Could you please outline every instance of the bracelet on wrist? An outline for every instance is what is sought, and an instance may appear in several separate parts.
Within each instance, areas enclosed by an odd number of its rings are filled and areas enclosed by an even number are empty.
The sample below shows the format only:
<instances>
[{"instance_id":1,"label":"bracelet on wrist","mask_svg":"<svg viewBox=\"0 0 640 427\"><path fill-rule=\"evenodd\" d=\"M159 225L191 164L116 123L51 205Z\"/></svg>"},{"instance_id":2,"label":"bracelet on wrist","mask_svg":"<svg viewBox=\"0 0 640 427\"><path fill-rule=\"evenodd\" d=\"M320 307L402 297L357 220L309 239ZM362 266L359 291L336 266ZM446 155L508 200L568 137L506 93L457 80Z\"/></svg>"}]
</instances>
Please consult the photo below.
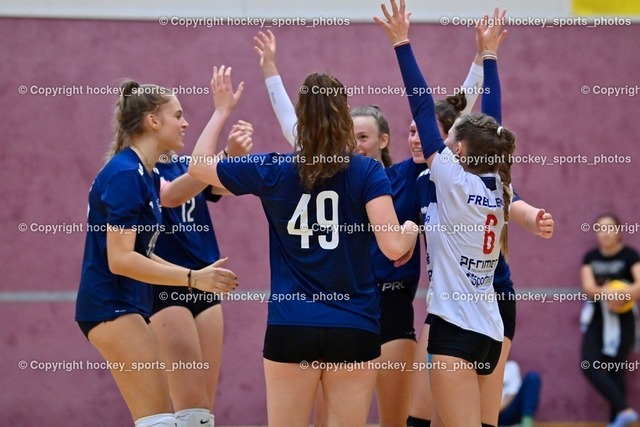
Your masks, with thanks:
<instances>
[{"instance_id":1,"label":"bracelet on wrist","mask_svg":"<svg viewBox=\"0 0 640 427\"><path fill-rule=\"evenodd\" d=\"M394 49L395 48L401 46L410 42L411 41L407 38L393 44Z\"/></svg>"},{"instance_id":2,"label":"bracelet on wrist","mask_svg":"<svg viewBox=\"0 0 640 427\"><path fill-rule=\"evenodd\" d=\"M486 50L488 51L483 51L481 54L482 59L492 59L497 60L497 53L494 51Z\"/></svg>"}]
</instances>

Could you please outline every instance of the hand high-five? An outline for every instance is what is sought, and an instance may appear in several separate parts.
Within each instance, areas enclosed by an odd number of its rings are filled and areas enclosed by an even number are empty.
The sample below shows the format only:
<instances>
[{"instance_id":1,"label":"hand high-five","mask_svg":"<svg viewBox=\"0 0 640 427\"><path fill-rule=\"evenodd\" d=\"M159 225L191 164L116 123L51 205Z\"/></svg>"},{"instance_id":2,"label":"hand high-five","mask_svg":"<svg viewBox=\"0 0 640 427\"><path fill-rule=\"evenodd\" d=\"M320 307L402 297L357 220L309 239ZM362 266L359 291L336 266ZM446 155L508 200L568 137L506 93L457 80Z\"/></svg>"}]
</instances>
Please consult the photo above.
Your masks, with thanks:
<instances>
[{"instance_id":1,"label":"hand high-five","mask_svg":"<svg viewBox=\"0 0 640 427\"><path fill-rule=\"evenodd\" d=\"M274 34L268 29L266 34L261 31L253 39L255 44L254 49L260 57L260 66L264 68L271 65L275 67L276 41Z\"/></svg>"},{"instance_id":2,"label":"hand high-five","mask_svg":"<svg viewBox=\"0 0 640 427\"><path fill-rule=\"evenodd\" d=\"M374 17L374 21L384 28L388 37L393 45L407 41L408 41L409 19L411 13L405 13L405 0L400 0L400 5L399 9L396 0L391 0L391 4L392 14L389 14L388 10L385 4L381 4L381 8L386 20L386 22L380 18Z\"/></svg>"},{"instance_id":3,"label":"hand high-five","mask_svg":"<svg viewBox=\"0 0 640 427\"><path fill-rule=\"evenodd\" d=\"M225 149L228 155L232 157L246 155L250 153L252 148L252 140L253 128L251 123L241 120L234 124L228 136L227 145Z\"/></svg>"},{"instance_id":4,"label":"hand high-five","mask_svg":"<svg viewBox=\"0 0 640 427\"><path fill-rule=\"evenodd\" d=\"M502 24L507 11L506 9L500 12L499 8L495 8L493 16L490 21L489 15L485 15L476 27L476 37L478 45L478 52L490 51L491 52L497 53L498 48L507 35L507 30L502 31Z\"/></svg>"},{"instance_id":5,"label":"hand high-five","mask_svg":"<svg viewBox=\"0 0 640 427\"><path fill-rule=\"evenodd\" d=\"M244 82L241 82L238 86L236 92L233 91L233 86L231 80L231 67L225 68L223 64L219 69L214 66L213 69L213 74L211 82L211 86L214 100L215 109L222 112L231 112L236 106L242 94L244 87Z\"/></svg>"}]
</instances>

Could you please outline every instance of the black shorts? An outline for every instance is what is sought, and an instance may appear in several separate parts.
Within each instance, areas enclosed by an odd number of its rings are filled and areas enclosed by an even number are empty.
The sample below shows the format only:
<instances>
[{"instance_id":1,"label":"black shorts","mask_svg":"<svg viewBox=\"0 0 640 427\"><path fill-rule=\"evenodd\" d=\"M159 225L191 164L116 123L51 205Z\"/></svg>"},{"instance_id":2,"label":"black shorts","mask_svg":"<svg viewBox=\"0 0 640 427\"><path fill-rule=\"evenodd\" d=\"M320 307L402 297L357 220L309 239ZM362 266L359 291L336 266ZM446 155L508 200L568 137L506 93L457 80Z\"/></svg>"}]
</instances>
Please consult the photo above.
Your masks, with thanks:
<instances>
[{"instance_id":1,"label":"black shorts","mask_svg":"<svg viewBox=\"0 0 640 427\"><path fill-rule=\"evenodd\" d=\"M510 291L497 293L497 298L499 310L504 326L504 336L512 341L515 335L516 323L516 304L515 293L512 287ZM427 315L424 324L431 324L429 315Z\"/></svg>"},{"instance_id":2,"label":"black shorts","mask_svg":"<svg viewBox=\"0 0 640 427\"><path fill-rule=\"evenodd\" d=\"M98 321L77 321L79 327L87 339L90 331L97 326L102 323L104 323L115 320L116 319L110 319L112 320ZM146 323L149 325L150 321L149 317L142 316Z\"/></svg>"},{"instance_id":3,"label":"black shorts","mask_svg":"<svg viewBox=\"0 0 640 427\"><path fill-rule=\"evenodd\" d=\"M473 365L478 375L488 375L492 373L498 363L502 347L502 343L482 334L472 331L466 330L448 322L436 315L431 315L430 322L429 342L427 352L431 354L447 355L463 359ZM446 368L450 370L451 366Z\"/></svg>"},{"instance_id":4,"label":"black shorts","mask_svg":"<svg viewBox=\"0 0 640 427\"><path fill-rule=\"evenodd\" d=\"M396 281L398 282L379 283L378 288L380 292L381 300L381 315L380 319L381 327L381 344L398 339L408 339L416 341L416 336L414 326L414 318L413 301L418 284L417 282L405 281Z\"/></svg>"},{"instance_id":5,"label":"black shorts","mask_svg":"<svg viewBox=\"0 0 640 427\"><path fill-rule=\"evenodd\" d=\"M263 351L263 358L273 361L284 363L294 363L318 361L338 363L361 362L372 360L380 356L380 338L378 334L359 329L347 328L267 325Z\"/></svg>"},{"instance_id":6,"label":"black shorts","mask_svg":"<svg viewBox=\"0 0 640 427\"><path fill-rule=\"evenodd\" d=\"M512 287L510 291L497 293L497 298L499 310L504 326L504 336L512 341L515 335L516 323L516 302L514 289Z\"/></svg>"},{"instance_id":7,"label":"black shorts","mask_svg":"<svg viewBox=\"0 0 640 427\"><path fill-rule=\"evenodd\" d=\"M154 314L167 307L177 306L184 307L190 310L194 318L207 309L220 303L220 297L214 293L206 292L196 289L191 289L191 293L188 287L180 286L153 286L154 298L152 312Z\"/></svg>"}]
</instances>

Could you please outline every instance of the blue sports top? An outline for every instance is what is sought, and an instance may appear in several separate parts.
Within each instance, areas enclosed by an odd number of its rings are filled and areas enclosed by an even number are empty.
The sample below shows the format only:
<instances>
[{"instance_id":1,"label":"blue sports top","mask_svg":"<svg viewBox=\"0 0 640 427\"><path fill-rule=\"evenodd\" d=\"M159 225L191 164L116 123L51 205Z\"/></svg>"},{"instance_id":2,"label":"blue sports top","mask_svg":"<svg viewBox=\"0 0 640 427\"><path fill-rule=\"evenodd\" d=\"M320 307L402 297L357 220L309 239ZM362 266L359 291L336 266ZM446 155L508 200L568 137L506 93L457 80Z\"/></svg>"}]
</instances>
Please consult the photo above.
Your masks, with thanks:
<instances>
[{"instance_id":1,"label":"blue sports top","mask_svg":"<svg viewBox=\"0 0 640 427\"><path fill-rule=\"evenodd\" d=\"M242 161L227 159L216 166L222 185L236 195L253 194L259 196L269 224L270 265L271 271L271 296L268 315L268 325L278 325L331 327L347 327L379 333L380 306L377 285L371 271L369 256L372 234L365 207L369 201L391 193L389 181L380 163L364 156L353 155L345 158L349 164L347 168L319 184L308 193L301 185L297 165L298 155L271 153L244 157Z\"/></svg>"},{"instance_id":2,"label":"blue sports top","mask_svg":"<svg viewBox=\"0 0 640 427\"><path fill-rule=\"evenodd\" d=\"M419 225L420 222L419 208L416 196L416 180L420 173L426 169L427 164L417 164L410 158L395 164L384 169L390 181L392 191L393 203L400 225L409 219ZM400 267L394 267L393 261L389 260L380 250L374 238L372 245L371 255L373 272L378 282L390 282L399 281L416 282L413 291L415 295L420 274L420 248L417 244L412 257L407 263Z\"/></svg>"},{"instance_id":3,"label":"blue sports top","mask_svg":"<svg viewBox=\"0 0 640 427\"><path fill-rule=\"evenodd\" d=\"M166 261L192 269L201 269L215 262L220 258L220 254L216 237L206 202L219 200L220 196L212 195L210 185L200 193L180 206L173 208L163 207L162 212L164 231L158 238L155 249L155 253ZM179 157L171 156L172 160L169 164L160 162L156 164L160 177L166 181L170 182L187 173L189 157L183 156Z\"/></svg>"},{"instance_id":4,"label":"blue sports top","mask_svg":"<svg viewBox=\"0 0 640 427\"><path fill-rule=\"evenodd\" d=\"M107 229L123 233L136 233L134 250L148 258L153 252L156 239L162 228L162 219L158 193L160 180L156 170L151 174L147 172L134 151L130 148L125 148L108 162L96 177L89 192L87 231L80 284L76 302L76 321L98 321L111 320L125 314L138 313L146 317L150 315L153 297L151 285L127 277L116 275L110 272L107 256Z\"/></svg>"}]
</instances>

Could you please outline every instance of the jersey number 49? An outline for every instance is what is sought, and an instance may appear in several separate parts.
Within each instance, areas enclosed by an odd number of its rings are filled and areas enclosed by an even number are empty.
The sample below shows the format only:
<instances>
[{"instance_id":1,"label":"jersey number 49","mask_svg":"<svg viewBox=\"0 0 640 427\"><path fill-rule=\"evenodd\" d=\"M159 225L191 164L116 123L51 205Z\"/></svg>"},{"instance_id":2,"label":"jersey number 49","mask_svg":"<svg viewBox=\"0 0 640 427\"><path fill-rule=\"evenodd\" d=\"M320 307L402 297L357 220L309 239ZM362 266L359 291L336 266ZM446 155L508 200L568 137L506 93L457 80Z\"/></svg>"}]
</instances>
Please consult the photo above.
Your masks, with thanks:
<instances>
[{"instance_id":1,"label":"jersey number 49","mask_svg":"<svg viewBox=\"0 0 640 427\"><path fill-rule=\"evenodd\" d=\"M317 230L328 231L328 235L322 235L318 236L318 242L321 248L329 250L335 249L338 245L339 241L338 212L338 205L339 195L334 191L322 191L315 198L317 222L318 226ZM302 194L292 216L288 222L287 226L287 230L290 235L299 235L301 238L301 249L309 249L309 237L314 234L314 227L309 228L308 217L308 206L311 200L311 194ZM327 219L327 211L330 211L331 215ZM299 228L295 227L299 218Z\"/></svg>"}]
</instances>

